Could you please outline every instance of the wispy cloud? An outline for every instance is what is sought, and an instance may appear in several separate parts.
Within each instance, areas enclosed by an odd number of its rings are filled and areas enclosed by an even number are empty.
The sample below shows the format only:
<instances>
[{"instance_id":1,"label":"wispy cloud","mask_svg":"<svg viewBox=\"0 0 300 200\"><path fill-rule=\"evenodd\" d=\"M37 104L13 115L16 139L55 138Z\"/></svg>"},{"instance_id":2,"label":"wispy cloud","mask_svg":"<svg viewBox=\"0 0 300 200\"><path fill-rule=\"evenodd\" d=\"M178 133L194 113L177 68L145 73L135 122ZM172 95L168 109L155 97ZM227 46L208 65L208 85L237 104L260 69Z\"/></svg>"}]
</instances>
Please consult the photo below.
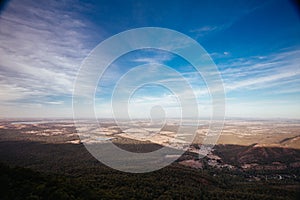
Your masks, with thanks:
<instances>
[{"instance_id":1,"label":"wispy cloud","mask_svg":"<svg viewBox=\"0 0 300 200\"><path fill-rule=\"evenodd\" d=\"M190 32L196 39L209 35L217 33L220 31L224 30L228 28L232 25L232 23L228 23L226 24L221 25L215 26L217 25L211 25L203 26L199 28L190 30Z\"/></svg>"},{"instance_id":2,"label":"wispy cloud","mask_svg":"<svg viewBox=\"0 0 300 200\"><path fill-rule=\"evenodd\" d=\"M87 55L91 48L85 44L89 41L89 34L93 34L93 30L89 30L90 22L83 19L75 9L83 9L84 5L80 8L67 8L73 4L71 3L56 2L40 3L34 1L22 2L15 2L13 1L8 3L7 8L0 17L0 70L1 80L0 84L2 89L0 99L2 103L6 102L17 101L16 107L22 102L36 101L36 99L40 99L42 104L61 104L61 101L51 101L51 96L71 96L74 80L82 59ZM46 100L49 96L49 101Z\"/></svg>"},{"instance_id":3,"label":"wispy cloud","mask_svg":"<svg viewBox=\"0 0 300 200\"><path fill-rule=\"evenodd\" d=\"M234 59L223 64L225 65L220 65L221 70L226 86L227 91L241 89L243 90L248 89L261 89L269 87L276 87L289 81L289 84L296 83L300 76L300 50L291 50L284 52L276 53L262 57L258 56L247 58L242 58Z\"/></svg>"},{"instance_id":4,"label":"wispy cloud","mask_svg":"<svg viewBox=\"0 0 300 200\"><path fill-rule=\"evenodd\" d=\"M243 90L248 87L251 86L258 86L254 88L263 88L270 82L277 82L283 79L288 78L293 78L300 75L300 74L299 70L298 72L289 72L278 74L267 75L263 77L247 79L247 80L233 82L226 85L226 88L230 90L238 89L242 88Z\"/></svg>"},{"instance_id":5,"label":"wispy cloud","mask_svg":"<svg viewBox=\"0 0 300 200\"><path fill-rule=\"evenodd\" d=\"M81 62L95 45L103 38L97 30L107 29L107 36L132 27L123 25L132 23L123 14L111 13L116 16L106 17L94 13L90 16L85 15L94 7L80 1L80 5L71 1L21 1L17 0L9 2L6 10L0 14L0 107L3 117L7 112L18 117L20 107L28 117L34 108L38 108L35 114L52 113L53 116L71 112L72 107L70 102L74 83ZM287 104L292 101L294 107L296 101L285 96L299 96L300 72L300 52L299 47L284 50L270 54L239 58L235 57L235 48L227 49L225 45L212 43L212 48L221 50L210 55L217 61L229 97L235 100L229 103L234 107L236 102L240 101L236 113L250 105L249 114L256 105L258 110L273 100L262 99L261 96L270 98L277 94L276 102ZM139 65L160 63L173 65L174 69L180 71L180 76L168 72L160 73L153 73L159 68L151 67L129 78L129 80L142 81L152 74L158 84L167 85L176 89L177 94L182 96L186 102L193 96L183 86L182 82L190 84L200 106L209 108L210 102L209 92L217 90L217 88L206 88L205 83L199 74L183 64L172 61L174 55L165 53L154 53L150 50L143 54L132 57L130 61L116 65L112 64L102 78L97 91L102 92L95 98L101 102L98 107L101 113L111 114L111 107L109 95L120 78L132 67ZM201 20L187 22L182 31L188 33L192 38L201 39L211 35L219 40L222 31L231 31L236 22L242 22L241 18L265 5L260 3L257 7L249 9L245 6L234 13L220 18L229 17L227 21L211 19L212 24L201 24ZM144 113L145 109L157 104L173 109L178 108L175 95L161 95L150 90L142 92L140 96L136 96L132 103L136 106L136 113ZM161 41L154 37L153 42L162 42L166 50L181 50L190 45L188 41L177 38L171 40ZM114 19L123 19L122 28L111 30L107 24L118 24ZM163 25L178 28L178 23L173 20ZM245 101L245 95L257 93L252 98L250 103ZM101 5L100 8L109 7L104 13L109 13L115 5ZM133 89L135 85L125 84L124 91ZM263 52L267 43L256 46ZM94 76L98 75L97 67L95 67ZM80 87L84 92L86 88L84 84ZM238 46L242 44L235 41L234 45Z\"/></svg>"}]
</instances>

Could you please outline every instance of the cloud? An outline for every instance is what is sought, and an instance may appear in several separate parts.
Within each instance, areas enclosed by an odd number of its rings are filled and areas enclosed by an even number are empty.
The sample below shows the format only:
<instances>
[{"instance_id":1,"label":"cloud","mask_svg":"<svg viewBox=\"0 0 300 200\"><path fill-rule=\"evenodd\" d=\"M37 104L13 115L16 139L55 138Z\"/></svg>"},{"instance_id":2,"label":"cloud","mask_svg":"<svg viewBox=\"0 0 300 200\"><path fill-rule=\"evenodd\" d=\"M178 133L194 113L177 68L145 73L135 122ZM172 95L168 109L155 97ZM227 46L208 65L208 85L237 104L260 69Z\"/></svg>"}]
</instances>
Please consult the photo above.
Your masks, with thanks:
<instances>
[{"instance_id":1,"label":"cloud","mask_svg":"<svg viewBox=\"0 0 300 200\"><path fill-rule=\"evenodd\" d=\"M154 57L140 58L133 59L132 61L134 62L148 64L159 63L163 63L163 62L171 60L173 58L170 56L158 56Z\"/></svg>"},{"instance_id":2,"label":"cloud","mask_svg":"<svg viewBox=\"0 0 300 200\"><path fill-rule=\"evenodd\" d=\"M203 27L196 29L194 29L189 32L194 33L195 33L197 37L201 37L206 35L212 32L215 32L222 29L222 27L214 26L203 26Z\"/></svg>"},{"instance_id":3,"label":"cloud","mask_svg":"<svg viewBox=\"0 0 300 200\"><path fill-rule=\"evenodd\" d=\"M64 103L64 101L49 101L44 103L55 105L60 105Z\"/></svg>"},{"instance_id":4,"label":"cloud","mask_svg":"<svg viewBox=\"0 0 300 200\"><path fill-rule=\"evenodd\" d=\"M271 117L272 111L265 115L259 111L270 101L264 100L269 98L278 105L281 102L290 103L294 105L293 100L283 96L287 94L299 95L300 93L299 87L300 79L300 52L297 48L275 53L244 58L239 58L229 59L220 64L219 68L223 78L226 91L230 96L234 96L235 103L229 103L228 106L229 114L243 113L244 112L249 114L249 116L261 115ZM182 73L183 77L192 85L193 91L196 96L199 105L204 103L206 107L211 106L211 100L209 96L209 91L203 83L197 72L185 72L187 73ZM159 82L161 83L172 83L176 87L181 78L182 77L166 77ZM245 102L245 99L250 91L256 91L256 95L251 95L251 102ZM181 95L186 97L187 100L190 96L184 94L183 90ZM288 111L284 111L284 116L288 116ZM144 103L147 104L147 99L142 99ZM291 116L295 117L298 113L293 113ZM213 88L209 88L211 92L216 90ZM243 109L244 111L239 111L235 108ZM254 105L258 108L253 109ZM280 107L281 111L284 107ZM239 102L237 107L237 102Z\"/></svg>"},{"instance_id":5,"label":"cloud","mask_svg":"<svg viewBox=\"0 0 300 200\"><path fill-rule=\"evenodd\" d=\"M102 37L96 31L95 24L81 14L83 10L90 10L92 6L81 2L79 6L71 1L10 1L7 8L0 16L0 96L2 115L9 113L18 116L21 111L30 117L33 109L38 108L35 113L44 116L51 112L51 116L71 114L71 97L73 89L73 84L82 61ZM260 55L243 58L234 58L234 53L229 48L211 55L217 59L221 58L218 66L224 80L226 91L242 102L242 95L250 91L258 91L257 103L250 104L260 107L261 103L260 94L269 95L276 93L280 95L293 94L299 95L300 61L300 51L298 47L267 55ZM186 81L191 84L192 89L197 97L198 105L209 107L210 103L209 92L200 76L195 72L184 69L181 77L165 73L156 78L157 82L177 88L187 102L192 96L180 86L180 81ZM99 105L101 113L109 115L111 104L105 95L109 93L114 85L122 75L126 66L111 66L112 70L108 70L102 80L103 84L98 87L104 94ZM145 107L149 108L154 104L164 105L170 109L177 108L178 104L174 100L174 96L162 96L146 92L134 100L138 108L135 113L142 112ZM190 34L196 38L214 34L229 28L240 18L242 14L227 23L219 25L206 25L191 30ZM150 51L148 56L137 56L130 61L136 64L167 63L173 59L172 54L154 54ZM183 48L189 45L187 41L175 38L175 42L165 43L165 48L170 50ZM132 77L132 79L146 79L149 72L145 70L141 75ZM241 96L235 95L236 92L241 92ZM210 88L212 92L219 88ZM183 66L174 66L178 69ZM86 89L82 85L82 90ZM286 100L287 103L292 101Z\"/></svg>"},{"instance_id":6,"label":"cloud","mask_svg":"<svg viewBox=\"0 0 300 200\"><path fill-rule=\"evenodd\" d=\"M87 55L91 48L85 44L90 41L89 34L93 34L93 31L88 28L92 24L79 15L78 9L83 9L84 3L81 8L71 8L73 3L55 2L44 3L33 1L13 1L8 4L6 9L0 17L0 71L1 79L0 86L2 89L2 93L0 97L0 102L16 101L16 107L22 102L34 102L39 99L46 104L60 104L62 101L51 101L51 96L71 96L74 81L82 59Z\"/></svg>"},{"instance_id":7,"label":"cloud","mask_svg":"<svg viewBox=\"0 0 300 200\"><path fill-rule=\"evenodd\" d=\"M259 86L255 88L262 88L266 86L264 85L270 82L277 82L283 79L288 78L292 78L296 76L300 75L300 74L299 70L298 72L289 72L278 74L274 74L258 78L254 78L241 81L238 81L234 83L230 83L226 85L226 88L230 90L239 89L241 88L244 89L249 86L257 85Z\"/></svg>"},{"instance_id":8,"label":"cloud","mask_svg":"<svg viewBox=\"0 0 300 200\"><path fill-rule=\"evenodd\" d=\"M244 90L246 89L250 90L267 88L270 87L277 88L287 82L288 80L290 85L297 82L300 75L300 50L291 50L289 51L276 53L262 57L258 56L247 58L240 58L227 61L223 65L219 65L222 75L224 79L226 90L228 91L240 89Z\"/></svg>"},{"instance_id":9,"label":"cloud","mask_svg":"<svg viewBox=\"0 0 300 200\"><path fill-rule=\"evenodd\" d=\"M28 89L21 87L16 86L18 85L6 84L0 83L1 86L0 97L2 104L5 100L5 102L15 101L16 100L25 98L29 96L30 95L30 91Z\"/></svg>"}]
</instances>

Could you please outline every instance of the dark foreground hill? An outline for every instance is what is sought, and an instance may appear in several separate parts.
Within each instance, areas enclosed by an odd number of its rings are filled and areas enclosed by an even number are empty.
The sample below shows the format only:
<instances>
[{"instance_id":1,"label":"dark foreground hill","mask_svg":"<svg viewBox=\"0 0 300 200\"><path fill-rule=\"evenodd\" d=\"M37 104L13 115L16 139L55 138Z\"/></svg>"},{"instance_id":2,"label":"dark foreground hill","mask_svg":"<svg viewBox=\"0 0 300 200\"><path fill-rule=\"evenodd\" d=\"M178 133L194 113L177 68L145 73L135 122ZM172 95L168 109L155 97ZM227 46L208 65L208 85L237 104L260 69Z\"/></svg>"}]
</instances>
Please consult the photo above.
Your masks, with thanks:
<instances>
[{"instance_id":1,"label":"dark foreground hill","mask_svg":"<svg viewBox=\"0 0 300 200\"><path fill-rule=\"evenodd\" d=\"M242 166L246 164L255 164L257 169L263 169L263 167L269 166L270 170L273 166L275 171L277 166L278 169L282 168L283 170L289 168L300 168L300 150L298 149L275 147L258 146L257 144L247 146L231 145L219 145L215 146L215 153L221 157L224 162L234 165L238 166Z\"/></svg>"},{"instance_id":2,"label":"dark foreground hill","mask_svg":"<svg viewBox=\"0 0 300 200\"><path fill-rule=\"evenodd\" d=\"M0 141L0 158L1 162L0 171L1 188L0 199L286 199L297 199L297 191L299 191L299 168L293 168L293 177L282 179L284 180L272 179L265 179L255 180L249 179L256 171L247 172L238 168L233 170L225 169L218 169L206 165L201 169L194 169L180 165L176 162L169 166L160 170L154 172L143 174L132 174L116 171L105 166L91 156L86 150L83 145L65 144L54 144L24 141ZM233 146L226 148L222 145L217 151L223 155L224 159L234 156L234 152L238 153L240 148L245 148L243 156L247 150L245 147ZM268 170L258 171L263 178L265 172L269 177L270 174L287 174L292 173L287 170L280 171Z\"/></svg>"}]
</instances>

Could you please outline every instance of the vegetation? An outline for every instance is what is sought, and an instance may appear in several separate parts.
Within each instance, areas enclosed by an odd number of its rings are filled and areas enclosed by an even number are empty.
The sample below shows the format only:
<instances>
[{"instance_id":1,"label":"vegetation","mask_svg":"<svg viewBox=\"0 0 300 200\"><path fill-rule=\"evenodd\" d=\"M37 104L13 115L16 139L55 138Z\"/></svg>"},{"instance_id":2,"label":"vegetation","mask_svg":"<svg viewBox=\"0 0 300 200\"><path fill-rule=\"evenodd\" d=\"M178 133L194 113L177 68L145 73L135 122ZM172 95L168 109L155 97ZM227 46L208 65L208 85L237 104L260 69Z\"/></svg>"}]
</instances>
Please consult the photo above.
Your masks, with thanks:
<instances>
[{"instance_id":1,"label":"vegetation","mask_svg":"<svg viewBox=\"0 0 300 200\"><path fill-rule=\"evenodd\" d=\"M288 179L280 181L273 179L263 179L259 181L249 181L249 176L257 175L256 171L245 172L240 170L218 169L206 166L205 169L196 169L185 167L176 163L157 171L144 174L133 174L120 172L109 168L103 165L88 154L82 145L60 144L51 144L28 142L0 142L0 156L2 163L0 166L0 178L1 188L0 199L226 199L282 199L286 200L293 199L297 199L297 192L299 189L299 179ZM274 172L266 171L259 171L259 175L263 176L275 174ZM295 169L295 173L299 174L299 170Z\"/></svg>"},{"instance_id":2,"label":"vegetation","mask_svg":"<svg viewBox=\"0 0 300 200\"><path fill-rule=\"evenodd\" d=\"M268 185L264 183L245 183L247 182L238 183L234 180L225 174L219 177L213 178L203 172L183 169L179 167L170 167L153 173L145 174L127 174L119 172L115 173L104 173L100 176L89 174L86 176L77 177L49 174L37 172L29 169L18 167L9 167L0 163L1 176L0 177L2 191L0 195L1 199L287 199L296 199L296 191L288 188L282 188L282 185Z\"/></svg>"}]
</instances>

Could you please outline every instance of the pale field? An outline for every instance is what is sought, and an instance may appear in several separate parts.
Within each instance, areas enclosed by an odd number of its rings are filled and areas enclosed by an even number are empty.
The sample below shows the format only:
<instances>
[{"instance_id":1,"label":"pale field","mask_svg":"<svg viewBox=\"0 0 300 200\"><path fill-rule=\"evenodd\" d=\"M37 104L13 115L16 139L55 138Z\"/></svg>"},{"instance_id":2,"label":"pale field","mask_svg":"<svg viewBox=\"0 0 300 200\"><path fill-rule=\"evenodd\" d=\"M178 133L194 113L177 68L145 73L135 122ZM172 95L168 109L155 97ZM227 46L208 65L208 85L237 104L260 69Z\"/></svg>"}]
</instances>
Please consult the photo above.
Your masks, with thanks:
<instances>
[{"instance_id":1,"label":"pale field","mask_svg":"<svg viewBox=\"0 0 300 200\"><path fill-rule=\"evenodd\" d=\"M230 121L225 123L223 130L218 141L218 144L228 144L249 145L257 143L257 146L276 146L294 148L300 148L300 126L299 122L290 121L265 121L261 122L257 121Z\"/></svg>"}]
</instances>

